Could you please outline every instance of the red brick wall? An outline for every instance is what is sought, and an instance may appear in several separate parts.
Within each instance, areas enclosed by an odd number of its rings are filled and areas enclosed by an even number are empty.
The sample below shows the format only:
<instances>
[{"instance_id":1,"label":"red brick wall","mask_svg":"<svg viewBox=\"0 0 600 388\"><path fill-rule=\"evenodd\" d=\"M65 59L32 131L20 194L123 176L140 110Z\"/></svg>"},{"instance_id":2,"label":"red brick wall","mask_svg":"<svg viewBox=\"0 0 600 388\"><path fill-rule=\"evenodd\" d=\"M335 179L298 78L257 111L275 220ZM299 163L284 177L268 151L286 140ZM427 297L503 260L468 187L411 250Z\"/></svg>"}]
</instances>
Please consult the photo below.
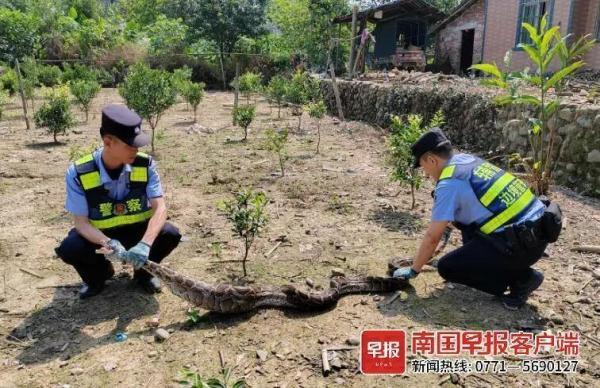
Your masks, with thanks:
<instances>
[{"instance_id":1,"label":"red brick wall","mask_svg":"<svg viewBox=\"0 0 600 388\"><path fill-rule=\"evenodd\" d=\"M590 34L594 37L596 37L596 31L600 9L600 0L574 0L575 2L573 16L573 34L578 37L583 35ZM584 58L587 67L590 68L600 69L600 45L596 44Z\"/></svg>"},{"instance_id":2,"label":"red brick wall","mask_svg":"<svg viewBox=\"0 0 600 388\"><path fill-rule=\"evenodd\" d=\"M519 0L488 0L487 21L484 54L484 62L495 62L500 66L507 51L511 50L513 56L511 70L521 69L527 66L532 66L526 55L523 51L513 50L515 46L519 7ZM552 21L554 25L560 25L562 35L566 34L569 23L570 7L572 0L555 0L554 5L554 11Z\"/></svg>"},{"instance_id":3,"label":"red brick wall","mask_svg":"<svg viewBox=\"0 0 600 388\"><path fill-rule=\"evenodd\" d=\"M484 22L485 18L484 11L484 0L479 0L468 9L438 32L437 36L436 55L436 61L440 64L449 59L453 72L459 73L460 69L461 56L462 30L475 29L475 33L473 55L473 63L479 63L483 57L483 44Z\"/></svg>"}]
</instances>

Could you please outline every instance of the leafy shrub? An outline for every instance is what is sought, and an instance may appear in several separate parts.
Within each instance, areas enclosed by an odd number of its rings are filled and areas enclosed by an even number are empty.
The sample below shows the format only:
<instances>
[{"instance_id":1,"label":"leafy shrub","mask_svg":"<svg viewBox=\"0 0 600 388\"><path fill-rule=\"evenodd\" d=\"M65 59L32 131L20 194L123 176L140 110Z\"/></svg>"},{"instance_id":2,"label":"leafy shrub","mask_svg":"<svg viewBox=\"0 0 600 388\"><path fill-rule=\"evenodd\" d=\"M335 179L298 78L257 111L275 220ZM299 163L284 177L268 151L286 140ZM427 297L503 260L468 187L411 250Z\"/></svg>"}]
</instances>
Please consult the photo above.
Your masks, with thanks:
<instances>
[{"instance_id":1,"label":"leafy shrub","mask_svg":"<svg viewBox=\"0 0 600 388\"><path fill-rule=\"evenodd\" d=\"M18 78L16 72L12 69L8 68L0 77L0 88L6 90L11 97L18 91Z\"/></svg>"},{"instance_id":2,"label":"leafy shrub","mask_svg":"<svg viewBox=\"0 0 600 388\"><path fill-rule=\"evenodd\" d=\"M152 151L154 151L154 146L155 130L159 120L166 110L172 106L176 100L177 91L170 73L160 70L151 69L146 65L142 63L138 63L130 68L130 71L125 80L119 87L119 92L126 102L127 106L137 112L140 116L148 121L152 131Z\"/></svg>"},{"instance_id":3,"label":"leafy shrub","mask_svg":"<svg viewBox=\"0 0 600 388\"><path fill-rule=\"evenodd\" d=\"M53 65L44 65L38 67L38 77L40 84L49 87L53 87L59 85L62 81L62 73L61 69L57 66Z\"/></svg>"},{"instance_id":4,"label":"leafy shrub","mask_svg":"<svg viewBox=\"0 0 600 388\"><path fill-rule=\"evenodd\" d=\"M69 85L71 92L75 98L77 102L77 104L81 106L85 113L85 118L86 122L88 121L89 111L92 101L96 95L97 95L101 88L100 84L93 80L79 80L71 82Z\"/></svg>"},{"instance_id":5,"label":"leafy shrub","mask_svg":"<svg viewBox=\"0 0 600 388\"><path fill-rule=\"evenodd\" d=\"M253 120L256 114L256 110L254 105L241 105L234 109L233 112L234 120L238 125L244 129L244 138L241 140L246 141L248 133L248 128Z\"/></svg>"},{"instance_id":6,"label":"leafy shrub","mask_svg":"<svg viewBox=\"0 0 600 388\"><path fill-rule=\"evenodd\" d=\"M47 100L34 115L34 120L37 127L46 127L49 132L53 134L54 142L58 144L57 135L60 134L65 134L68 129L73 126L74 122L70 109L69 91L66 86L63 86L51 89L47 96Z\"/></svg>"},{"instance_id":7,"label":"leafy shrub","mask_svg":"<svg viewBox=\"0 0 600 388\"><path fill-rule=\"evenodd\" d=\"M194 122L197 122L197 108L204 96L204 92L205 84L203 83L196 83L189 81L185 86L183 90L183 96L187 103L188 103L193 107L194 115Z\"/></svg>"}]
</instances>

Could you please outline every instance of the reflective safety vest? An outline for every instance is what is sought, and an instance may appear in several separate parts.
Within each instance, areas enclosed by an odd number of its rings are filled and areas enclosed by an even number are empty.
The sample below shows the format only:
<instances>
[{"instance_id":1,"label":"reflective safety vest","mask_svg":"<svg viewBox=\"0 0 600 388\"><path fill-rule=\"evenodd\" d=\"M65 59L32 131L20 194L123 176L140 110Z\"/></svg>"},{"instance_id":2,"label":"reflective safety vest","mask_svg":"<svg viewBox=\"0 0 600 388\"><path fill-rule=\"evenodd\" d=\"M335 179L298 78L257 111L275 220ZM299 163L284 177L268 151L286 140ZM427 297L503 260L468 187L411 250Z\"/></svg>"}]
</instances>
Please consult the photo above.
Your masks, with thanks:
<instances>
[{"instance_id":1,"label":"reflective safety vest","mask_svg":"<svg viewBox=\"0 0 600 388\"><path fill-rule=\"evenodd\" d=\"M502 227L513 223L535 203L536 198L525 182L515 177L511 174L488 162L476 157L473 162L466 164L449 164L443 169L438 182L452 178L468 181L472 189L482 205L493 214L477 226L483 234L490 234Z\"/></svg>"},{"instance_id":2,"label":"reflective safety vest","mask_svg":"<svg viewBox=\"0 0 600 388\"><path fill-rule=\"evenodd\" d=\"M100 171L94 159L93 154L89 154L74 162L79 182L84 191L88 206L88 217L92 225L101 230L144 222L152 217L153 209L149 207L146 189L148 181L148 171L151 161L150 155L138 152L132 167L129 179L129 192L126 197L118 201L110 197L101 180Z\"/></svg>"}]
</instances>

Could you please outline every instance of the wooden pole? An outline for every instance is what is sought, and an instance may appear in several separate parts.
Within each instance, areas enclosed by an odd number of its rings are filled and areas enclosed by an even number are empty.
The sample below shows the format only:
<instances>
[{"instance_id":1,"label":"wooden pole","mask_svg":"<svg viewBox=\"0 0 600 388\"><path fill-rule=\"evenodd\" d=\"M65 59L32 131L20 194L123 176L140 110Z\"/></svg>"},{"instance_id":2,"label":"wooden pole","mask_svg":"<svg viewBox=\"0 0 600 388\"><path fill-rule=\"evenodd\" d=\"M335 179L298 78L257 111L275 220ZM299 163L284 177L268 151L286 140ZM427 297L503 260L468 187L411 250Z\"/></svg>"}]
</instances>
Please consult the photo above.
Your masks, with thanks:
<instances>
[{"instance_id":1,"label":"wooden pole","mask_svg":"<svg viewBox=\"0 0 600 388\"><path fill-rule=\"evenodd\" d=\"M19 87L19 93L21 97L22 104L25 121L27 130L30 130L31 128L30 122L28 116L27 107L27 103L25 97L23 83L18 59L15 59L15 63L16 71L18 79Z\"/></svg>"},{"instance_id":2,"label":"wooden pole","mask_svg":"<svg viewBox=\"0 0 600 388\"><path fill-rule=\"evenodd\" d=\"M223 50L224 49L220 48L219 56L221 73L223 85L224 90L227 90L226 78L224 66L223 56L224 56Z\"/></svg>"},{"instance_id":3,"label":"wooden pole","mask_svg":"<svg viewBox=\"0 0 600 388\"><path fill-rule=\"evenodd\" d=\"M352 19L352 25L350 55L348 66L349 79L353 79L353 68L355 52L355 46L357 31L357 22L358 6L354 4L353 8Z\"/></svg>"},{"instance_id":4,"label":"wooden pole","mask_svg":"<svg viewBox=\"0 0 600 388\"><path fill-rule=\"evenodd\" d=\"M332 82L332 86L334 93L337 108L339 117L341 121L344 121L344 117L339 90L337 86L334 63L332 59L332 52L336 46L333 38L330 42L330 47L328 53L328 66Z\"/></svg>"},{"instance_id":5,"label":"wooden pole","mask_svg":"<svg viewBox=\"0 0 600 388\"><path fill-rule=\"evenodd\" d=\"M330 74L332 81L332 86L334 93L335 98L339 117L341 121L345 121L341 100L338 87L337 86L335 71L333 64L334 63L330 63Z\"/></svg>"},{"instance_id":6,"label":"wooden pole","mask_svg":"<svg viewBox=\"0 0 600 388\"><path fill-rule=\"evenodd\" d=\"M235 76L235 80L234 105L234 111L238 108L239 98L239 81L240 65L239 60L236 55L236 66L235 70L236 72ZM233 125L237 124L235 115L233 115Z\"/></svg>"},{"instance_id":7,"label":"wooden pole","mask_svg":"<svg viewBox=\"0 0 600 388\"><path fill-rule=\"evenodd\" d=\"M334 67L339 65L340 63L341 49L340 51L339 45L335 45L335 54L333 59L334 63ZM341 32L341 24L342 23L338 24L338 29L337 42L340 42Z\"/></svg>"},{"instance_id":8,"label":"wooden pole","mask_svg":"<svg viewBox=\"0 0 600 388\"><path fill-rule=\"evenodd\" d=\"M357 69L358 64L363 54L364 46L363 42L361 42L357 51L356 57L353 65L352 74L355 74ZM366 40L365 43L366 45Z\"/></svg>"}]
</instances>

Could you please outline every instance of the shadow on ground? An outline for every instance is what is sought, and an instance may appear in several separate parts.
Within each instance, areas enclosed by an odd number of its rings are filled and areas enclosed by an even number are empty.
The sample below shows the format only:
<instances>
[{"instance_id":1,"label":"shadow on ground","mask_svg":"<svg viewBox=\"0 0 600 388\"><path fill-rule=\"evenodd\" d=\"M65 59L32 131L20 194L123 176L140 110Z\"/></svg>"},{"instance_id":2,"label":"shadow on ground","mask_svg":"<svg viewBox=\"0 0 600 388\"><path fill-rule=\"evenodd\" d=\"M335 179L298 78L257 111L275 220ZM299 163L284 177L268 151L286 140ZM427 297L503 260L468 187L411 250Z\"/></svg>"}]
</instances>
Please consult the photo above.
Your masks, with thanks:
<instances>
[{"instance_id":1,"label":"shadow on ground","mask_svg":"<svg viewBox=\"0 0 600 388\"><path fill-rule=\"evenodd\" d=\"M158 313L159 308L158 303L154 296L146 294L134 287L129 278L119 278L108 282L107 287L102 294L84 301L79 300L77 296L77 287L56 289L52 301L29 316L18 326L13 329L7 338L8 341L17 342L23 345L23 349L17 358L21 363L26 364L44 363L58 358L67 359L90 349L102 346L114 341L114 334L118 331L125 331L133 319ZM110 334L94 336L94 332L83 327L110 321L116 321Z\"/></svg>"},{"instance_id":2,"label":"shadow on ground","mask_svg":"<svg viewBox=\"0 0 600 388\"><path fill-rule=\"evenodd\" d=\"M52 141L49 142L31 143L26 144L25 147L30 149L37 150L42 150L59 147L63 147L67 145L67 143L65 142L60 142L56 143Z\"/></svg>"},{"instance_id":3,"label":"shadow on ground","mask_svg":"<svg viewBox=\"0 0 600 388\"><path fill-rule=\"evenodd\" d=\"M403 315L415 322L419 322L425 325L434 325L444 328L467 330L510 330L514 331L525 330L544 330L548 322L546 318L541 317L536 307L529 304L516 311L510 311L504 308L498 298L463 285L444 282L442 288L438 287L425 297L417 295L415 290L412 286L406 289L408 296L407 301L396 300L388 305L384 302L379 311L385 316L392 317ZM425 281L417 278L413 282Z\"/></svg>"},{"instance_id":4,"label":"shadow on ground","mask_svg":"<svg viewBox=\"0 0 600 388\"><path fill-rule=\"evenodd\" d=\"M398 211L390 207L386 207L384 208L378 208L373 210L369 217L370 220L380 225L386 229L393 232L402 232L408 235L412 235L421 229L422 225L422 221L420 217L409 212L403 211Z\"/></svg>"}]
</instances>

